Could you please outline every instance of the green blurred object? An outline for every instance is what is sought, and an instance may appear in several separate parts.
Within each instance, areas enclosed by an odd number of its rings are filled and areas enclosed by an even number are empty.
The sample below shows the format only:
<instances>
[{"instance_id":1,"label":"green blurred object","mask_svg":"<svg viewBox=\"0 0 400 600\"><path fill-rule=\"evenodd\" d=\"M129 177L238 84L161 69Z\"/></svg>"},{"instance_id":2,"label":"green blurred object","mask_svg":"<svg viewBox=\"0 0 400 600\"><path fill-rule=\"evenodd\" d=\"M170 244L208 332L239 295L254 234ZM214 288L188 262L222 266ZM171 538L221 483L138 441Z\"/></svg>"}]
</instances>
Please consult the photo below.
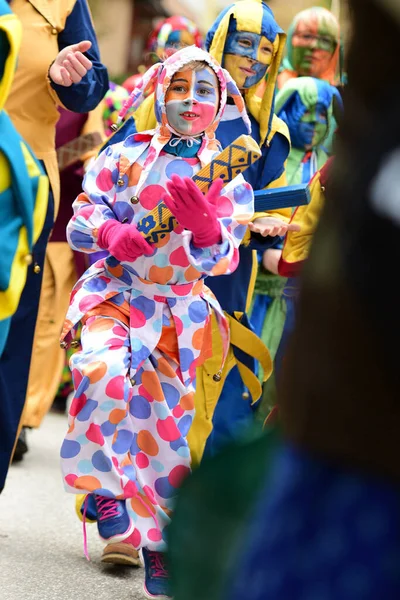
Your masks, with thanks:
<instances>
[{"instance_id":1,"label":"green blurred object","mask_svg":"<svg viewBox=\"0 0 400 600\"><path fill-rule=\"evenodd\" d=\"M234 569L240 565L240 552L247 543L248 522L252 514L252 509L266 480L274 456L279 447L279 434L277 429L267 428L261 434L258 428L248 432L245 439L224 449L218 456L204 461L198 469L186 480L181 489L171 524L168 530L169 564L174 600L221 600L224 596L225 583Z\"/></svg>"}]
</instances>

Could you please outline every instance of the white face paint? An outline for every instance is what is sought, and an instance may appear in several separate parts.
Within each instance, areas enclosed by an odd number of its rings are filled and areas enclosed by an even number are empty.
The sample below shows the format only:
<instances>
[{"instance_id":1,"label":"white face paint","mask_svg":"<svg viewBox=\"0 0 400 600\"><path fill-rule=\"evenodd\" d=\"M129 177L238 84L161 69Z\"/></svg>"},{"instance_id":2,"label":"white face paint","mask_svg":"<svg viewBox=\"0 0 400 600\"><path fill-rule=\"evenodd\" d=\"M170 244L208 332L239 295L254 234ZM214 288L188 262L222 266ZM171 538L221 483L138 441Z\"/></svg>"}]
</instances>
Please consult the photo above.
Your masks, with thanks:
<instances>
[{"instance_id":1,"label":"white face paint","mask_svg":"<svg viewBox=\"0 0 400 600\"><path fill-rule=\"evenodd\" d=\"M220 99L219 87L216 74L209 68L205 68L198 71L190 70L184 70L177 72L174 76L165 98L167 119L171 127L178 133L185 135L197 135L204 132L213 122L218 112Z\"/></svg>"}]
</instances>

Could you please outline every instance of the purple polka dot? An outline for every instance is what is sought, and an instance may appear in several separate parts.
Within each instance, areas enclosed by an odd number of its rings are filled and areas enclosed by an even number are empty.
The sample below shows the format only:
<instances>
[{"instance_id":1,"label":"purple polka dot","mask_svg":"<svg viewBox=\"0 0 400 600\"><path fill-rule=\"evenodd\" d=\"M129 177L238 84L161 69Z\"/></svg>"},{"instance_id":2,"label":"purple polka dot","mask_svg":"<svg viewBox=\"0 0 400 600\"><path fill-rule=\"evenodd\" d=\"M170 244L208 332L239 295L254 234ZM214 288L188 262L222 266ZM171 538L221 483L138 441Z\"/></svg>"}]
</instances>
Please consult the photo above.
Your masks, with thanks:
<instances>
[{"instance_id":1,"label":"purple polka dot","mask_svg":"<svg viewBox=\"0 0 400 600\"><path fill-rule=\"evenodd\" d=\"M150 353L150 351L146 346L142 346L141 350L136 351L132 351L131 363L133 368L137 368L145 359L149 357Z\"/></svg>"},{"instance_id":2,"label":"purple polka dot","mask_svg":"<svg viewBox=\"0 0 400 600\"><path fill-rule=\"evenodd\" d=\"M141 452L141 451L137 444L137 435L135 432L134 437L130 448L130 452L132 456L135 456Z\"/></svg>"},{"instance_id":3,"label":"purple polka dot","mask_svg":"<svg viewBox=\"0 0 400 600\"><path fill-rule=\"evenodd\" d=\"M193 170L192 166L183 160L178 159L172 161L167 165L166 170L166 174L169 179L175 174L181 177L193 177Z\"/></svg>"},{"instance_id":4,"label":"purple polka dot","mask_svg":"<svg viewBox=\"0 0 400 600\"><path fill-rule=\"evenodd\" d=\"M88 399L84 406L81 410L77 416L77 420L81 422L85 422L85 421L89 420L90 417L93 411L97 408L98 404L98 402L90 399Z\"/></svg>"},{"instance_id":5,"label":"purple polka dot","mask_svg":"<svg viewBox=\"0 0 400 600\"><path fill-rule=\"evenodd\" d=\"M69 440L64 440L64 441L61 448L60 454L63 459L66 459L75 457L79 454L81 447L81 446L78 442Z\"/></svg>"},{"instance_id":6,"label":"purple polka dot","mask_svg":"<svg viewBox=\"0 0 400 600\"><path fill-rule=\"evenodd\" d=\"M104 473L109 472L112 470L112 463L110 459L106 456L102 450L98 450L100 451L95 452L92 457L92 463L95 469L99 471Z\"/></svg>"},{"instance_id":7,"label":"purple polka dot","mask_svg":"<svg viewBox=\"0 0 400 600\"><path fill-rule=\"evenodd\" d=\"M166 401L168 405L171 409L175 407L178 403L180 398L180 394L178 390L173 386L171 384L165 383L161 383L161 385Z\"/></svg>"},{"instance_id":8,"label":"purple polka dot","mask_svg":"<svg viewBox=\"0 0 400 600\"><path fill-rule=\"evenodd\" d=\"M237 239L241 239L244 237L247 227L248 226L243 225L239 225L234 229L233 234Z\"/></svg>"},{"instance_id":9,"label":"purple polka dot","mask_svg":"<svg viewBox=\"0 0 400 600\"><path fill-rule=\"evenodd\" d=\"M157 493L160 497L167 499L174 497L176 494L176 490L169 482L168 477L163 477L156 480L154 485Z\"/></svg>"},{"instance_id":10,"label":"purple polka dot","mask_svg":"<svg viewBox=\"0 0 400 600\"><path fill-rule=\"evenodd\" d=\"M118 431L117 438L113 444L112 448L116 454L125 454L129 451L133 438L133 433L128 430L123 429Z\"/></svg>"},{"instance_id":11,"label":"purple polka dot","mask_svg":"<svg viewBox=\"0 0 400 600\"><path fill-rule=\"evenodd\" d=\"M133 220L134 216L134 210L131 205L126 202L118 201L113 206L113 210L119 221L121 221L127 218L129 223Z\"/></svg>"},{"instance_id":12,"label":"purple polka dot","mask_svg":"<svg viewBox=\"0 0 400 600\"><path fill-rule=\"evenodd\" d=\"M88 388L90 384L90 381L88 377L86 376L84 376L78 386L75 393L75 397L79 398Z\"/></svg>"},{"instance_id":13,"label":"purple polka dot","mask_svg":"<svg viewBox=\"0 0 400 600\"><path fill-rule=\"evenodd\" d=\"M151 412L151 407L148 400L141 396L134 396L130 402L129 411L131 415L139 419L149 419Z\"/></svg>"},{"instance_id":14,"label":"purple polka dot","mask_svg":"<svg viewBox=\"0 0 400 600\"><path fill-rule=\"evenodd\" d=\"M88 249L92 248L93 244L93 238L89 235L79 231L74 230L70 234L70 240L72 244L75 248L84 249Z\"/></svg>"}]
</instances>

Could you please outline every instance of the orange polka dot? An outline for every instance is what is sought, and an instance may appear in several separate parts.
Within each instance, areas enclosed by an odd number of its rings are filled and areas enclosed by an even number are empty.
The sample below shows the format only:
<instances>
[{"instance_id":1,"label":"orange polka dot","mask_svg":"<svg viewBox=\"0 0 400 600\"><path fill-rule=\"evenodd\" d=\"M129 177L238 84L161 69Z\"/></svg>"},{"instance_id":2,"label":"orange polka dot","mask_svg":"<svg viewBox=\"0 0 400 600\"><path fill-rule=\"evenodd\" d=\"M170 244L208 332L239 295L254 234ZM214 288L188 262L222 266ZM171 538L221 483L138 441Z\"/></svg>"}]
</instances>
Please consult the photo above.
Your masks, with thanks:
<instances>
[{"instance_id":1,"label":"orange polka dot","mask_svg":"<svg viewBox=\"0 0 400 600\"><path fill-rule=\"evenodd\" d=\"M201 350L203 346L205 329L201 328L196 331L195 332L192 337L192 344L194 349Z\"/></svg>"},{"instance_id":2,"label":"orange polka dot","mask_svg":"<svg viewBox=\"0 0 400 600\"><path fill-rule=\"evenodd\" d=\"M77 489L84 490L89 492L93 492L97 489L101 489L102 486L100 480L93 476L88 475L82 476L77 478L74 483L74 487Z\"/></svg>"},{"instance_id":3,"label":"orange polka dot","mask_svg":"<svg viewBox=\"0 0 400 600\"><path fill-rule=\"evenodd\" d=\"M114 424L117 424L121 422L126 416L127 415L127 411L123 409L113 409L110 414L109 417L109 421Z\"/></svg>"},{"instance_id":4,"label":"orange polka dot","mask_svg":"<svg viewBox=\"0 0 400 600\"><path fill-rule=\"evenodd\" d=\"M114 322L109 319L103 318L98 318L90 324L89 329L91 331L96 332L100 332L108 330L112 328L115 324Z\"/></svg>"},{"instance_id":5,"label":"orange polka dot","mask_svg":"<svg viewBox=\"0 0 400 600\"><path fill-rule=\"evenodd\" d=\"M152 282L164 285L170 281L172 277L174 272L172 266L162 267L158 267L154 265L150 268L149 275Z\"/></svg>"},{"instance_id":6,"label":"orange polka dot","mask_svg":"<svg viewBox=\"0 0 400 600\"><path fill-rule=\"evenodd\" d=\"M99 382L103 378L107 371L107 364L101 361L96 361L82 368L82 373L89 378L91 384Z\"/></svg>"},{"instance_id":7,"label":"orange polka dot","mask_svg":"<svg viewBox=\"0 0 400 600\"><path fill-rule=\"evenodd\" d=\"M249 214L245 214L243 215L235 215L235 219L239 225L246 225L249 223L250 219L250 215Z\"/></svg>"},{"instance_id":8,"label":"orange polka dot","mask_svg":"<svg viewBox=\"0 0 400 600\"><path fill-rule=\"evenodd\" d=\"M146 496L139 494L139 495L142 500L141 502L136 496L130 500L132 509L138 516L146 518L147 517L151 518L155 513L155 509L148 500Z\"/></svg>"},{"instance_id":9,"label":"orange polka dot","mask_svg":"<svg viewBox=\"0 0 400 600\"><path fill-rule=\"evenodd\" d=\"M213 275L220 275L224 274L228 270L229 264L230 262L228 258L223 258L213 267L212 272Z\"/></svg>"},{"instance_id":10,"label":"orange polka dot","mask_svg":"<svg viewBox=\"0 0 400 600\"><path fill-rule=\"evenodd\" d=\"M121 462L121 467L123 467L128 466L132 464L132 460L129 451L128 453L123 459Z\"/></svg>"},{"instance_id":11,"label":"orange polka dot","mask_svg":"<svg viewBox=\"0 0 400 600\"><path fill-rule=\"evenodd\" d=\"M158 361L158 365L157 367L159 372L164 375L170 378L174 378L176 374L175 371L165 358L161 357Z\"/></svg>"},{"instance_id":12,"label":"orange polka dot","mask_svg":"<svg viewBox=\"0 0 400 600\"><path fill-rule=\"evenodd\" d=\"M134 186L136 186L140 178L141 173L143 169L141 165L139 163L135 162L129 170L128 185L129 187Z\"/></svg>"},{"instance_id":13,"label":"orange polka dot","mask_svg":"<svg viewBox=\"0 0 400 600\"><path fill-rule=\"evenodd\" d=\"M164 238L159 237L158 241L154 244L157 248L161 248L165 246L169 243L170 239L170 234L166 234Z\"/></svg>"},{"instance_id":14,"label":"orange polka dot","mask_svg":"<svg viewBox=\"0 0 400 600\"><path fill-rule=\"evenodd\" d=\"M145 453L150 456L155 456L158 454L159 450L158 444L150 432L145 430L143 430L138 433L137 442L138 447Z\"/></svg>"},{"instance_id":15,"label":"orange polka dot","mask_svg":"<svg viewBox=\"0 0 400 600\"><path fill-rule=\"evenodd\" d=\"M193 410L194 406L194 392L190 392L184 396L180 399L180 405L182 409L187 410Z\"/></svg>"},{"instance_id":16,"label":"orange polka dot","mask_svg":"<svg viewBox=\"0 0 400 600\"><path fill-rule=\"evenodd\" d=\"M153 399L160 402L164 400L164 395L161 386L160 382L155 372L149 371L145 371L142 375L142 384L145 389L150 395Z\"/></svg>"},{"instance_id":17,"label":"orange polka dot","mask_svg":"<svg viewBox=\"0 0 400 600\"><path fill-rule=\"evenodd\" d=\"M196 282L192 289L192 295L196 295L200 294L203 290L205 286L204 285L204 281L202 280L200 280Z\"/></svg>"},{"instance_id":18,"label":"orange polka dot","mask_svg":"<svg viewBox=\"0 0 400 600\"><path fill-rule=\"evenodd\" d=\"M186 281L190 282L193 281L198 280L201 274L200 273L196 268L191 265L186 270L184 274Z\"/></svg>"},{"instance_id":19,"label":"orange polka dot","mask_svg":"<svg viewBox=\"0 0 400 600\"><path fill-rule=\"evenodd\" d=\"M73 432L75 427L75 419L70 426L67 433L68 433L68 434Z\"/></svg>"},{"instance_id":20,"label":"orange polka dot","mask_svg":"<svg viewBox=\"0 0 400 600\"><path fill-rule=\"evenodd\" d=\"M123 267L119 264L113 267L108 266L108 271L114 276L118 278L118 277L122 276L123 272Z\"/></svg>"}]
</instances>

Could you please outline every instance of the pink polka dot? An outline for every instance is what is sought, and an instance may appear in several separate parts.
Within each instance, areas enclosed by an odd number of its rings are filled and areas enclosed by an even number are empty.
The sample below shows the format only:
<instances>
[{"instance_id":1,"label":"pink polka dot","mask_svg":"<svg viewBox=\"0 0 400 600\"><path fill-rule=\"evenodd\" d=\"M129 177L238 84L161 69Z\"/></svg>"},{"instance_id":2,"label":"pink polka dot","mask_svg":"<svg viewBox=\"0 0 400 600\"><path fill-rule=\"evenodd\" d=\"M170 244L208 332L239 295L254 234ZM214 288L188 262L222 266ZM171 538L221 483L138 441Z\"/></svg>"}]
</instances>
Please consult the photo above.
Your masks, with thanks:
<instances>
[{"instance_id":1,"label":"pink polka dot","mask_svg":"<svg viewBox=\"0 0 400 600\"><path fill-rule=\"evenodd\" d=\"M185 412L180 405L177 405L173 410L172 412L175 418L179 418L183 416L184 412Z\"/></svg>"},{"instance_id":2,"label":"pink polka dot","mask_svg":"<svg viewBox=\"0 0 400 600\"><path fill-rule=\"evenodd\" d=\"M171 289L176 295L181 296L189 295L193 287L193 284L187 284L185 285L173 285L172 284Z\"/></svg>"},{"instance_id":3,"label":"pink polka dot","mask_svg":"<svg viewBox=\"0 0 400 600\"><path fill-rule=\"evenodd\" d=\"M161 531L153 528L153 529L148 530L147 535L148 539L151 541L156 542L161 541L162 537Z\"/></svg>"},{"instance_id":4,"label":"pink polka dot","mask_svg":"<svg viewBox=\"0 0 400 600\"><path fill-rule=\"evenodd\" d=\"M96 180L96 184L98 188L102 191L106 192L112 189L113 185L114 185L112 179L112 173L109 169L105 168L103 168L97 176Z\"/></svg>"},{"instance_id":5,"label":"pink polka dot","mask_svg":"<svg viewBox=\"0 0 400 600\"><path fill-rule=\"evenodd\" d=\"M189 261L185 250L182 246L175 250L170 254L170 258L169 260L171 265L174 265L183 267L187 267L189 265Z\"/></svg>"},{"instance_id":6,"label":"pink polka dot","mask_svg":"<svg viewBox=\"0 0 400 600\"><path fill-rule=\"evenodd\" d=\"M129 540L133 545L135 548L139 548L141 544L141 535L138 529L135 529L131 536L130 536Z\"/></svg>"},{"instance_id":7,"label":"pink polka dot","mask_svg":"<svg viewBox=\"0 0 400 600\"><path fill-rule=\"evenodd\" d=\"M135 497L138 493L138 489L136 485L133 481L130 481L124 486L123 491L124 498L131 498Z\"/></svg>"},{"instance_id":8,"label":"pink polka dot","mask_svg":"<svg viewBox=\"0 0 400 600\"><path fill-rule=\"evenodd\" d=\"M118 460L115 456L113 457L112 458L112 462L119 475L121 475L121 477L124 473L122 469L120 468Z\"/></svg>"},{"instance_id":9,"label":"pink polka dot","mask_svg":"<svg viewBox=\"0 0 400 600\"><path fill-rule=\"evenodd\" d=\"M124 346L124 340L120 338L112 338L108 340L107 341L107 345L110 351L111 350L117 350Z\"/></svg>"},{"instance_id":10,"label":"pink polka dot","mask_svg":"<svg viewBox=\"0 0 400 600\"><path fill-rule=\"evenodd\" d=\"M92 423L89 427L86 433L86 436L88 440L92 442L101 446L105 445L104 444L104 438L101 432L100 426L96 424Z\"/></svg>"},{"instance_id":11,"label":"pink polka dot","mask_svg":"<svg viewBox=\"0 0 400 600\"><path fill-rule=\"evenodd\" d=\"M140 197L140 201L142 206L147 209L150 210L154 209L162 199L165 194L165 190L162 186L158 185L149 185L141 192Z\"/></svg>"},{"instance_id":12,"label":"pink polka dot","mask_svg":"<svg viewBox=\"0 0 400 600\"><path fill-rule=\"evenodd\" d=\"M114 334L118 336L125 337L126 335L126 331L122 326L118 325L115 325L112 330Z\"/></svg>"},{"instance_id":13,"label":"pink polka dot","mask_svg":"<svg viewBox=\"0 0 400 600\"><path fill-rule=\"evenodd\" d=\"M69 413L72 417L76 417L82 409L84 406L87 400L87 398L85 394L80 394L82 395L78 397L74 397L70 407Z\"/></svg>"},{"instance_id":14,"label":"pink polka dot","mask_svg":"<svg viewBox=\"0 0 400 600\"><path fill-rule=\"evenodd\" d=\"M138 310L137 308L131 307L130 315L131 317L131 323L132 327L136 328L140 328L144 326L146 322L146 318L142 311Z\"/></svg>"},{"instance_id":15,"label":"pink polka dot","mask_svg":"<svg viewBox=\"0 0 400 600\"><path fill-rule=\"evenodd\" d=\"M144 469L148 467L149 465L149 460L147 456L143 453L139 453L136 457L136 462L137 466L141 469Z\"/></svg>"},{"instance_id":16,"label":"pink polka dot","mask_svg":"<svg viewBox=\"0 0 400 600\"><path fill-rule=\"evenodd\" d=\"M95 206L91 204L87 206L85 206L79 210L79 216L85 218L85 219L89 219L93 213L95 209Z\"/></svg>"},{"instance_id":17,"label":"pink polka dot","mask_svg":"<svg viewBox=\"0 0 400 600\"><path fill-rule=\"evenodd\" d=\"M66 483L70 486L74 487L74 484L78 476L74 474L70 474L65 477L65 479Z\"/></svg>"},{"instance_id":18,"label":"pink polka dot","mask_svg":"<svg viewBox=\"0 0 400 600\"><path fill-rule=\"evenodd\" d=\"M178 465L171 471L168 477L168 481L173 487L178 488L181 486L182 482L186 477L190 475L190 469L182 465Z\"/></svg>"},{"instance_id":19,"label":"pink polka dot","mask_svg":"<svg viewBox=\"0 0 400 600\"><path fill-rule=\"evenodd\" d=\"M148 486L147 485L143 487L143 490L147 497L153 505L157 505L157 501L154 495L154 493L152 489Z\"/></svg>"},{"instance_id":20,"label":"pink polka dot","mask_svg":"<svg viewBox=\"0 0 400 600\"><path fill-rule=\"evenodd\" d=\"M180 431L179 431L173 418L168 416L166 420L158 420L156 425L157 431L160 437L164 440L170 442L178 440L181 436Z\"/></svg>"},{"instance_id":21,"label":"pink polka dot","mask_svg":"<svg viewBox=\"0 0 400 600\"><path fill-rule=\"evenodd\" d=\"M116 376L109 381L106 387L105 391L107 396L114 399L123 400L124 398L124 386L125 380L124 376Z\"/></svg>"},{"instance_id":22,"label":"pink polka dot","mask_svg":"<svg viewBox=\"0 0 400 600\"><path fill-rule=\"evenodd\" d=\"M87 296L86 296L80 300L79 305L79 310L84 313L85 313L92 308L104 301L103 297L99 295L91 294Z\"/></svg>"},{"instance_id":23,"label":"pink polka dot","mask_svg":"<svg viewBox=\"0 0 400 600\"><path fill-rule=\"evenodd\" d=\"M224 196L221 196L218 201L217 208L217 216L220 218L225 217L229 217L233 214L234 208L233 210L233 205L231 201L228 197Z\"/></svg>"},{"instance_id":24,"label":"pink polka dot","mask_svg":"<svg viewBox=\"0 0 400 600\"><path fill-rule=\"evenodd\" d=\"M153 396L149 393L143 385L141 385L138 390L140 396L144 397L145 398L150 402L153 402L154 400Z\"/></svg>"},{"instance_id":25,"label":"pink polka dot","mask_svg":"<svg viewBox=\"0 0 400 600\"><path fill-rule=\"evenodd\" d=\"M183 329L183 325L182 320L178 317L174 315L173 317L176 330L177 336L180 336L182 333Z\"/></svg>"}]
</instances>

